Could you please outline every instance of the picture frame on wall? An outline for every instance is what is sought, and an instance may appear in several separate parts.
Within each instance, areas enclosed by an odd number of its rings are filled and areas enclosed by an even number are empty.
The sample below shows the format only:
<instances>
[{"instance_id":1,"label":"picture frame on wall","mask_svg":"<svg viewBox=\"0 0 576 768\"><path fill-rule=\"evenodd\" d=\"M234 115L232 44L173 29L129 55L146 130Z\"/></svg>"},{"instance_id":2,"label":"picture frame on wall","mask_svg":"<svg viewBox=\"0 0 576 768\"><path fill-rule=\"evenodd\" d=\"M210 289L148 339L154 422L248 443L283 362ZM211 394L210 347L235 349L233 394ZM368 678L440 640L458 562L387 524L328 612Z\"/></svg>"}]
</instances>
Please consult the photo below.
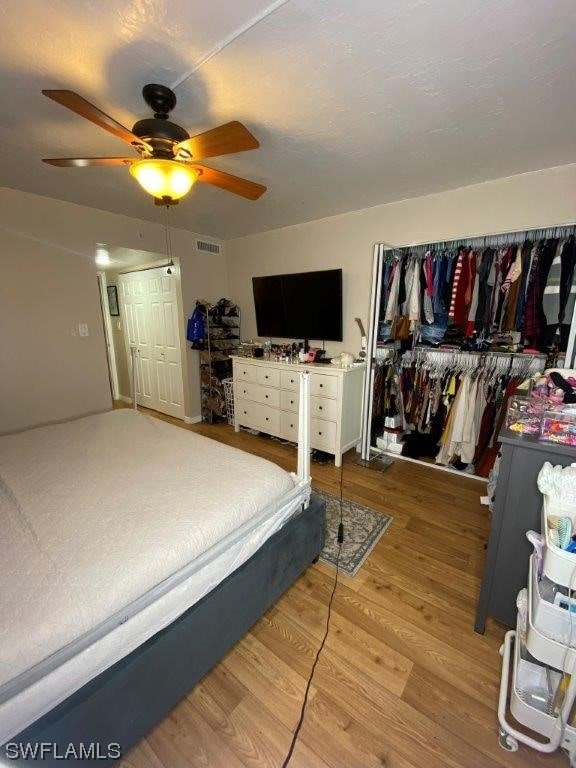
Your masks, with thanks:
<instances>
[{"instance_id":1,"label":"picture frame on wall","mask_svg":"<svg viewBox=\"0 0 576 768\"><path fill-rule=\"evenodd\" d=\"M111 316L120 316L118 301L117 290L117 285L108 285L106 288L107 292L108 300L109 311Z\"/></svg>"}]
</instances>

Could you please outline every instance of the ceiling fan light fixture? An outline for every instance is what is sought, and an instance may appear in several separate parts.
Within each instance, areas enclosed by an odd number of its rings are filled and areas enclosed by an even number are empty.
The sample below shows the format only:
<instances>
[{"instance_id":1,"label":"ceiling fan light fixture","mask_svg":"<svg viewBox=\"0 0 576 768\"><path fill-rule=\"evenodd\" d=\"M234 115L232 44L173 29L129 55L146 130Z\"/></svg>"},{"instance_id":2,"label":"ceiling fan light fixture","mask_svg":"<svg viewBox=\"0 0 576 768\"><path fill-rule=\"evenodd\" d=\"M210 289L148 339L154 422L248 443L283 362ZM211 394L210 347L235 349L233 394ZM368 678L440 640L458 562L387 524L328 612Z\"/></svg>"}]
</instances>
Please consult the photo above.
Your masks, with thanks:
<instances>
[{"instance_id":1,"label":"ceiling fan light fixture","mask_svg":"<svg viewBox=\"0 0 576 768\"><path fill-rule=\"evenodd\" d=\"M130 167L130 173L138 182L143 189L155 198L163 201L169 204L177 201L189 193L200 174L199 170L174 160L153 158L136 161Z\"/></svg>"}]
</instances>

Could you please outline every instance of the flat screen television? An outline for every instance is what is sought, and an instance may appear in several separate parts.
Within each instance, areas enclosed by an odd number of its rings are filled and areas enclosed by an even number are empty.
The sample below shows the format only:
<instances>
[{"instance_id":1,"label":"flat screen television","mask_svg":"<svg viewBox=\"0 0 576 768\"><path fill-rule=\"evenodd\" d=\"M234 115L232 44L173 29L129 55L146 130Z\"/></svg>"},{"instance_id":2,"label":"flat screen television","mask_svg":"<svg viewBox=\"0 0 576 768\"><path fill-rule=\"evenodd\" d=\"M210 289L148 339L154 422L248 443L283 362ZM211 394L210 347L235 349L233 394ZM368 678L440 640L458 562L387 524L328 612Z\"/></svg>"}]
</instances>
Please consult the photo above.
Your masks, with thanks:
<instances>
[{"instance_id":1,"label":"flat screen television","mask_svg":"<svg viewBox=\"0 0 576 768\"><path fill-rule=\"evenodd\" d=\"M258 336L265 337L333 341L342 341L342 269L327 270L252 278Z\"/></svg>"}]
</instances>

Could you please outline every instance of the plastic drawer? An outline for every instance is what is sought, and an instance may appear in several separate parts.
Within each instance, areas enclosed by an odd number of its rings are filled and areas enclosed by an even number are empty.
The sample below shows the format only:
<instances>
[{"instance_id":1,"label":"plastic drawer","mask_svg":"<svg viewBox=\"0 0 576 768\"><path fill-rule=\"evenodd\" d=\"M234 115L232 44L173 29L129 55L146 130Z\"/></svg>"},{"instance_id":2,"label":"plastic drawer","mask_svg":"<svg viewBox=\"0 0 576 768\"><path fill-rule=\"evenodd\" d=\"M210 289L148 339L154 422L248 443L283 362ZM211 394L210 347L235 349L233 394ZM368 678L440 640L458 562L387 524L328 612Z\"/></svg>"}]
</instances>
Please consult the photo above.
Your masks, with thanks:
<instances>
[{"instance_id":1,"label":"plastic drawer","mask_svg":"<svg viewBox=\"0 0 576 768\"><path fill-rule=\"evenodd\" d=\"M570 670L576 657L576 648L568 649L566 645L546 635L535 623L535 609L538 597L534 591L535 581L533 574L533 561L531 557L528 587L528 625L526 641L526 646L530 654L539 661L560 670L565 668Z\"/></svg>"},{"instance_id":2,"label":"plastic drawer","mask_svg":"<svg viewBox=\"0 0 576 768\"><path fill-rule=\"evenodd\" d=\"M547 518L549 514L560 516L569 516L574 520L576 516L576 511L569 508L564 509L556 505L552 508L546 495L544 495L544 501L542 509L542 519L541 528L546 544L543 561L543 569L546 576L555 583L569 588L576 589L576 553L569 553L550 542Z\"/></svg>"},{"instance_id":3,"label":"plastic drawer","mask_svg":"<svg viewBox=\"0 0 576 768\"><path fill-rule=\"evenodd\" d=\"M541 595L533 555L530 559L529 577L531 585L530 595L531 599L531 615L534 629L538 631L541 635L565 645L576 646L576 614L558 606L544 599Z\"/></svg>"}]
</instances>

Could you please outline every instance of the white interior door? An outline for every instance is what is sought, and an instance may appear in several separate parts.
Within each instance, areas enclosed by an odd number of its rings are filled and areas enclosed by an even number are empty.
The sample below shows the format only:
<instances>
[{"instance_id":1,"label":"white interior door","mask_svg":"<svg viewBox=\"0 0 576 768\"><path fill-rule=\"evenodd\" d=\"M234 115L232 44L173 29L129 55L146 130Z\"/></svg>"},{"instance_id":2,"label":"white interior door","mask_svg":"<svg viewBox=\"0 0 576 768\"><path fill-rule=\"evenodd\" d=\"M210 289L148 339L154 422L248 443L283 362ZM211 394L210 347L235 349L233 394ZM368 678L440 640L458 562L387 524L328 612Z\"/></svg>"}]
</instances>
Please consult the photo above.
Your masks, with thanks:
<instances>
[{"instance_id":1,"label":"white interior door","mask_svg":"<svg viewBox=\"0 0 576 768\"><path fill-rule=\"evenodd\" d=\"M137 403L146 407L158 409L159 402L152 385L152 378L151 371L152 365L150 335L148 319L148 307L147 286L141 272L120 276L120 293L121 309L124 319L124 331L130 372L131 370L131 349L135 349L136 357L136 389Z\"/></svg>"},{"instance_id":2,"label":"white interior door","mask_svg":"<svg viewBox=\"0 0 576 768\"><path fill-rule=\"evenodd\" d=\"M178 310L175 279L162 269L147 273L149 306L150 310L153 353L153 369L157 395L159 403L158 410L183 419L184 413L181 354Z\"/></svg>"},{"instance_id":3,"label":"white interior door","mask_svg":"<svg viewBox=\"0 0 576 768\"><path fill-rule=\"evenodd\" d=\"M167 274L163 268L125 274L120 277L120 299L124 318L127 353L130 360L130 347L136 349L136 365L137 373L136 392L138 404L142 405L179 418L184 418L183 388L179 320L175 277Z\"/></svg>"}]
</instances>

